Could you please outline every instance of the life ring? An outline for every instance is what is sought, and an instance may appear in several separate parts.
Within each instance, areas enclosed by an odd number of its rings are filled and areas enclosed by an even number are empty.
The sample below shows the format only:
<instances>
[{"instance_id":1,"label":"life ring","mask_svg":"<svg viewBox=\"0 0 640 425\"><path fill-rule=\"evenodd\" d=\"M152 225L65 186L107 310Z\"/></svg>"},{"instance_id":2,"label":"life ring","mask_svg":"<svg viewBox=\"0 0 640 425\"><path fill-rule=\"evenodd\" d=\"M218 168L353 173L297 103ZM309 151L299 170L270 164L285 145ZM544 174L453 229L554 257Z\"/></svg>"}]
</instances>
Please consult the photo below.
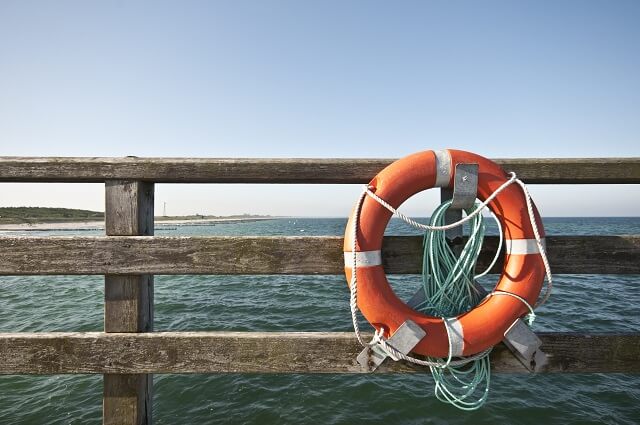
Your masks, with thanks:
<instances>
[{"instance_id":1,"label":"life ring","mask_svg":"<svg viewBox=\"0 0 640 425\"><path fill-rule=\"evenodd\" d=\"M517 298L525 299L529 305L534 305L543 285L545 270L530 220L523 189L516 184L511 184L500 193L487 205L499 220L505 239L505 258L503 270L494 291L510 292L516 296L489 296L473 309L454 318L432 317L415 311L398 298L390 286L382 265L381 252L384 231L393 213L368 196L363 200L357 224L356 248L357 304L365 318L388 338L409 318L424 329L426 335L411 351L425 356L446 357L449 353L457 357L477 354L495 345L503 339L505 333L514 322L528 311L527 305ZM410 155L389 165L374 177L369 184L371 191L395 208L417 193L435 187L452 187L456 163L478 163L478 198L483 201L508 180L508 176L498 164L479 155L459 150L439 151L425 151ZM349 283L352 271L352 230L358 209L356 206L349 219L344 241L345 272ZM537 209L532 206L540 238L544 238L544 229Z\"/></svg>"}]
</instances>

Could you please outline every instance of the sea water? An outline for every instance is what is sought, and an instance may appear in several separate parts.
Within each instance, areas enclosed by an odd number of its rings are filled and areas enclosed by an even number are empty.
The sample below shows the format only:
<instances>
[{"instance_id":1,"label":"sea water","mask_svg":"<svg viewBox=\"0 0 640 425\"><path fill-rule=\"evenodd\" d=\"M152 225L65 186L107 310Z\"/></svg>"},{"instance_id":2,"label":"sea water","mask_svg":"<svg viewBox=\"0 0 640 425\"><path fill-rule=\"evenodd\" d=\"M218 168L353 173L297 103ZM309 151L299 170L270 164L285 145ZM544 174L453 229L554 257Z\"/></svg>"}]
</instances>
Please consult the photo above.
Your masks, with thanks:
<instances>
[{"instance_id":1,"label":"sea water","mask_svg":"<svg viewBox=\"0 0 640 425\"><path fill-rule=\"evenodd\" d=\"M610 374L493 374L489 401L477 412L462 412L435 399L430 373L394 375L270 374L154 375L153 421L158 424L254 423L259 424L536 424L640 424L640 375ZM155 276L155 331L215 331L351 331L348 296L344 276ZM103 326L103 278L99 276L0 276L0 332L101 331ZM590 333L640 332L640 275L556 275L552 298L539 311L533 330ZM53 376L0 376L0 424L97 424L101 422L102 375L57 375ZM268 235L343 235L346 219L307 218L284 218L265 221L157 228L157 236ZM547 235L587 235L640 234L640 218L547 218L544 222ZM394 289L405 301L419 285L419 276L391 276ZM24 232L33 236L98 235L99 231ZM418 233L395 219L389 225L387 234L406 235Z\"/></svg>"}]
</instances>

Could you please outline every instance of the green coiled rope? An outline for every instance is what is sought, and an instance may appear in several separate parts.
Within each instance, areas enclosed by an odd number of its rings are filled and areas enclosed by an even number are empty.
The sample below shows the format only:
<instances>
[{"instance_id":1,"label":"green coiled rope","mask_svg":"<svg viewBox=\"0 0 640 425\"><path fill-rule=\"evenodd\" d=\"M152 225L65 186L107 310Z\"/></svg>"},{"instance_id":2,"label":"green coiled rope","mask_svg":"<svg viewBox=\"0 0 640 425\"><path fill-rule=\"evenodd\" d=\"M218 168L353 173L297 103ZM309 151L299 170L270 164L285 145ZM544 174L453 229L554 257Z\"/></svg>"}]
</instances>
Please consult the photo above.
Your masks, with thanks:
<instances>
[{"instance_id":1,"label":"green coiled rope","mask_svg":"<svg viewBox=\"0 0 640 425\"><path fill-rule=\"evenodd\" d=\"M438 317L454 317L473 308L482 300L483 296L475 287L474 279L487 273L495 262L497 256L487 270L478 276L474 274L478 256L482 246L486 228L482 214L478 214L469 221L470 231L469 237L460 254L456 254L447 242L444 231L426 231L423 244L424 252L422 276L425 300L414 308L427 315ZM435 395L439 400L453 405L461 410L474 410L480 408L486 400L489 392L490 378L489 352L486 355L462 366L449 366L445 368L430 367L435 383ZM445 213L452 201L450 200L441 204L433 213L430 220L430 226L441 226L445 224ZM428 359L443 364L446 360L434 358ZM470 209L465 213L469 214L474 210Z\"/></svg>"}]
</instances>

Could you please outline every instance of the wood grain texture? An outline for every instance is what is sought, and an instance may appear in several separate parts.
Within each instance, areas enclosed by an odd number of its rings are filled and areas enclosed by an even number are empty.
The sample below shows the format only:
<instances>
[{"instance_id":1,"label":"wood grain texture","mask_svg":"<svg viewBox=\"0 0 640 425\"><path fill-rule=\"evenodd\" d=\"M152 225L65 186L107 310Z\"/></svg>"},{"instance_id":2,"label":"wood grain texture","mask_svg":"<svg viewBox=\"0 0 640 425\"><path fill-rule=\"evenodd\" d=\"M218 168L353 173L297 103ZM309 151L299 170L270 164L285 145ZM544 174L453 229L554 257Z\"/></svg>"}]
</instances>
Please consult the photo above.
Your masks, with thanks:
<instances>
[{"instance_id":1,"label":"wood grain texture","mask_svg":"<svg viewBox=\"0 0 640 425\"><path fill-rule=\"evenodd\" d=\"M148 274L114 275L105 272L105 332L147 332L152 330L153 316L153 276ZM108 236L105 240L109 242L111 236L119 236L121 240L126 241L129 236L152 236L154 229L154 187L153 183L135 181L107 181L105 185L105 229Z\"/></svg>"},{"instance_id":2,"label":"wood grain texture","mask_svg":"<svg viewBox=\"0 0 640 425\"><path fill-rule=\"evenodd\" d=\"M47 374L92 373L118 374L149 373L355 373L362 372L355 359L361 348L351 332L316 333L307 332L158 332L154 333L36 333L0 334L0 374ZM640 373L640 335L618 334L594 335L549 333L540 335L544 351L551 356L544 372ZM501 343L492 352L492 370L499 372L526 372L522 366ZM377 372L427 372L427 369L400 362L387 361Z\"/></svg>"},{"instance_id":3,"label":"wood grain texture","mask_svg":"<svg viewBox=\"0 0 640 425\"><path fill-rule=\"evenodd\" d=\"M381 170L393 161L393 159L306 159L302 158L288 159L173 158L148 158L126 157L90 158L68 157L0 157L0 181L45 182L103 182L107 180L136 180L163 183L301 183L366 183ZM508 171L515 171L519 177L528 183L547 184L609 183L640 184L640 157L626 158L540 158L494 159Z\"/></svg>"},{"instance_id":4,"label":"wood grain texture","mask_svg":"<svg viewBox=\"0 0 640 425\"><path fill-rule=\"evenodd\" d=\"M105 293L104 326L105 332L148 332L153 330L153 276L148 274L122 275L105 274ZM105 181L105 226L107 237L117 236L124 240L133 236L152 236L154 229L154 184L149 182L114 180ZM103 381L103 424L137 425L150 424L152 420L152 374L133 374L115 375L105 374Z\"/></svg>"},{"instance_id":5,"label":"wood grain texture","mask_svg":"<svg viewBox=\"0 0 640 425\"><path fill-rule=\"evenodd\" d=\"M149 182L133 181L110 180L105 182L105 233L110 236L150 236L154 234L154 184Z\"/></svg>"},{"instance_id":6,"label":"wood grain texture","mask_svg":"<svg viewBox=\"0 0 640 425\"><path fill-rule=\"evenodd\" d=\"M250 274L342 274L343 270L342 237L27 237L1 237L0 242L0 274L11 275L56 274ZM640 236L555 236L547 238L548 253L554 273L591 274L640 274ZM422 237L386 237L383 246L383 263L388 274L418 274L421 269ZM479 260L478 269L487 267L497 248L497 237L488 237ZM502 268L500 262L493 270L498 274Z\"/></svg>"},{"instance_id":7,"label":"wood grain texture","mask_svg":"<svg viewBox=\"0 0 640 425\"><path fill-rule=\"evenodd\" d=\"M105 301L104 322L105 332L149 332L153 330L153 304L154 280L152 275L146 274L138 275L105 275Z\"/></svg>"},{"instance_id":8,"label":"wood grain texture","mask_svg":"<svg viewBox=\"0 0 640 425\"><path fill-rule=\"evenodd\" d=\"M103 425L110 425L137 424L152 424L152 399L151 399L153 379L153 375L149 374L105 374L103 388ZM141 399L140 394L146 395Z\"/></svg>"}]
</instances>

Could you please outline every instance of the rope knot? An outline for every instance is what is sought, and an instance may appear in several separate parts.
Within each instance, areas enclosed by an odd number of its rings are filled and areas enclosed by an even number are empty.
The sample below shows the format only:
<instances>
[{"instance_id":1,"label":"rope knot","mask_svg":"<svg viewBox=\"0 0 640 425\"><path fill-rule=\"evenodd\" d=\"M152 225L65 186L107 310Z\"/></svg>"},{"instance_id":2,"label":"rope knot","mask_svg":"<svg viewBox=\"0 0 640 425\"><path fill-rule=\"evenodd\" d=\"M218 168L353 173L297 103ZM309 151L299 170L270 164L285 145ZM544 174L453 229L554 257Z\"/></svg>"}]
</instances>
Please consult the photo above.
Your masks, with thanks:
<instances>
[{"instance_id":1,"label":"rope knot","mask_svg":"<svg viewBox=\"0 0 640 425\"><path fill-rule=\"evenodd\" d=\"M532 326L536 318L536 316L534 312L531 312L525 316L525 320L526 320L528 325L531 326Z\"/></svg>"}]
</instances>

